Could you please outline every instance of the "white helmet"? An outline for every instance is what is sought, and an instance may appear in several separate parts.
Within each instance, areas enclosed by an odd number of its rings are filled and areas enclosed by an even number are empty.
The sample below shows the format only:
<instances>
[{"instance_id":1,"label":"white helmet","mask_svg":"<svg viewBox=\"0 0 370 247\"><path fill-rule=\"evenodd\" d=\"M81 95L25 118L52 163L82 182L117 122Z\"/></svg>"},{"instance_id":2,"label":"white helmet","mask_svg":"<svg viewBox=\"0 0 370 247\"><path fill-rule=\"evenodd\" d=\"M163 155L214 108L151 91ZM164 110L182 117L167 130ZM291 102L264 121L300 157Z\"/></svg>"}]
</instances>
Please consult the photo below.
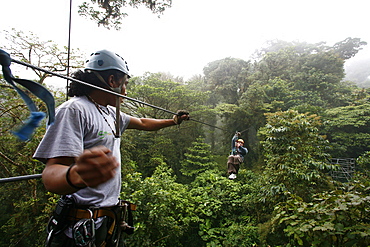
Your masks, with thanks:
<instances>
[{"instance_id":1,"label":"white helmet","mask_svg":"<svg viewBox=\"0 0 370 247\"><path fill-rule=\"evenodd\" d=\"M101 50L91 54L89 59L86 61L85 70L92 70L99 71L113 69L120 71L126 74L130 77L129 74L129 70L127 64L127 63L122 57L115 53L107 50Z\"/></svg>"}]
</instances>

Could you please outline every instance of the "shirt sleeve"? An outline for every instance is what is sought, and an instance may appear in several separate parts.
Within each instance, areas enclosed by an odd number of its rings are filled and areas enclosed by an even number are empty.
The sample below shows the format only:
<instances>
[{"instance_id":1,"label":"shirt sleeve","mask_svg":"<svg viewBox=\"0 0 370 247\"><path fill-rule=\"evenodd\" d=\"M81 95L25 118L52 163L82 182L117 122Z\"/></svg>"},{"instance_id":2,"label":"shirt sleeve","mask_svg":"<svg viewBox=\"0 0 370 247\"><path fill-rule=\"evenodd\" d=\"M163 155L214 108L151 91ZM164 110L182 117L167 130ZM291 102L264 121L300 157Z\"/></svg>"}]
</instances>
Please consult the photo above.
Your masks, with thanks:
<instances>
[{"instance_id":1,"label":"shirt sleeve","mask_svg":"<svg viewBox=\"0 0 370 247\"><path fill-rule=\"evenodd\" d=\"M231 141L231 151L232 149L231 154L233 154L231 155L236 154L236 150L235 143L237 141L238 137L237 135L234 135Z\"/></svg>"},{"instance_id":2,"label":"shirt sleeve","mask_svg":"<svg viewBox=\"0 0 370 247\"><path fill-rule=\"evenodd\" d=\"M56 120L53 125L49 126L46 132L44 137L40 143L33 157L45 163L47 159L57 157L76 157L80 155L83 151L83 141L84 131L85 127L83 118L79 111L75 109L65 108L61 108L56 115Z\"/></svg>"}]
</instances>

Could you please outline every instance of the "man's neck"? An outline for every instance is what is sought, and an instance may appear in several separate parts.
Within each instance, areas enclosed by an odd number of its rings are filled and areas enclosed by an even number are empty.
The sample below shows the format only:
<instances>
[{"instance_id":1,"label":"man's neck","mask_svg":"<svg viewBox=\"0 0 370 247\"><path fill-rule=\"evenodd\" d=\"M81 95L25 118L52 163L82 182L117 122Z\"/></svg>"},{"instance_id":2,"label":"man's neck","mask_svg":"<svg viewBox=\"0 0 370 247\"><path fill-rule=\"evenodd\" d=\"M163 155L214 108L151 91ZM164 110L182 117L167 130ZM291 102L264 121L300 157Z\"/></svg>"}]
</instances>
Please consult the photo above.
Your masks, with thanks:
<instances>
[{"instance_id":1,"label":"man's neck","mask_svg":"<svg viewBox=\"0 0 370 247\"><path fill-rule=\"evenodd\" d=\"M88 96L89 99L95 103L99 104L100 105L105 106L109 105L109 100L111 97L111 95L107 93L102 91L94 90Z\"/></svg>"}]
</instances>

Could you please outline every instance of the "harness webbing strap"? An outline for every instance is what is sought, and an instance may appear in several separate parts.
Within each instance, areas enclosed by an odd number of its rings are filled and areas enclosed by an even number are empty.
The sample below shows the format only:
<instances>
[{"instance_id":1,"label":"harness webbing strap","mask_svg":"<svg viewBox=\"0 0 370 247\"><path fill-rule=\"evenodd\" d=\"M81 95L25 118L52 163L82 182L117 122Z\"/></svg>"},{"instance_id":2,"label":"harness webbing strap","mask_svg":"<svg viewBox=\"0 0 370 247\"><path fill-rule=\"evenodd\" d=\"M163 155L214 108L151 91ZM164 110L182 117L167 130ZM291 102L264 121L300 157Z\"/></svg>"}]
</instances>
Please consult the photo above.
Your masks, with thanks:
<instances>
[{"instance_id":1,"label":"harness webbing strap","mask_svg":"<svg viewBox=\"0 0 370 247\"><path fill-rule=\"evenodd\" d=\"M112 208L97 208L96 210L92 210L93 214L92 218L95 219L99 218L97 217L107 216L112 218L113 219L117 218L112 210ZM91 217L89 212L87 211L89 210L73 208L69 213L69 216L75 220L77 220Z\"/></svg>"},{"instance_id":2,"label":"harness webbing strap","mask_svg":"<svg viewBox=\"0 0 370 247\"><path fill-rule=\"evenodd\" d=\"M44 87L40 84L34 81L16 78L12 74L10 68L11 60L10 55L4 51L0 49L0 63L2 67L3 75L4 79L15 89L22 98L27 105L31 113L29 117L22 127L17 131L13 133L19 138L23 141L29 140L34 131L39 125L41 121L45 116L46 114L42 112L38 111L37 107L30 97L13 82L16 82L26 88L32 93L39 98L46 104L48 111L48 125L50 125L54 122L55 114L55 103L53 95Z\"/></svg>"}]
</instances>

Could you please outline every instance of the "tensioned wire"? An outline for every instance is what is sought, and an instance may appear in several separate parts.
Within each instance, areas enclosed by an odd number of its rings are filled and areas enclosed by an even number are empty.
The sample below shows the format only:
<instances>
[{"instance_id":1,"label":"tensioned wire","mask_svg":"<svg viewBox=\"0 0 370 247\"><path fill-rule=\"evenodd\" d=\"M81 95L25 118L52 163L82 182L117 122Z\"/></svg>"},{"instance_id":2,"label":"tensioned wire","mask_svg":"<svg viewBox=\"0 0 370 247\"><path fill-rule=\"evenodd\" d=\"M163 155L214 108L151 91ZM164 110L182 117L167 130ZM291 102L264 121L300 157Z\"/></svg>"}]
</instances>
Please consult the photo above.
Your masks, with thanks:
<instances>
[{"instance_id":1,"label":"tensioned wire","mask_svg":"<svg viewBox=\"0 0 370 247\"><path fill-rule=\"evenodd\" d=\"M86 82L72 78L71 77L62 75L36 66L28 63L13 59L11 59L12 62L38 70L43 72L49 74L68 80L76 82L96 89L112 94L116 96L120 97L151 107L174 115L178 115L178 114L172 111L141 101L115 92L95 85L90 84ZM194 118L190 118L188 119L211 127L226 131L226 130L213 125L208 124L198 120L192 119Z\"/></svg>"}]
</instances>

